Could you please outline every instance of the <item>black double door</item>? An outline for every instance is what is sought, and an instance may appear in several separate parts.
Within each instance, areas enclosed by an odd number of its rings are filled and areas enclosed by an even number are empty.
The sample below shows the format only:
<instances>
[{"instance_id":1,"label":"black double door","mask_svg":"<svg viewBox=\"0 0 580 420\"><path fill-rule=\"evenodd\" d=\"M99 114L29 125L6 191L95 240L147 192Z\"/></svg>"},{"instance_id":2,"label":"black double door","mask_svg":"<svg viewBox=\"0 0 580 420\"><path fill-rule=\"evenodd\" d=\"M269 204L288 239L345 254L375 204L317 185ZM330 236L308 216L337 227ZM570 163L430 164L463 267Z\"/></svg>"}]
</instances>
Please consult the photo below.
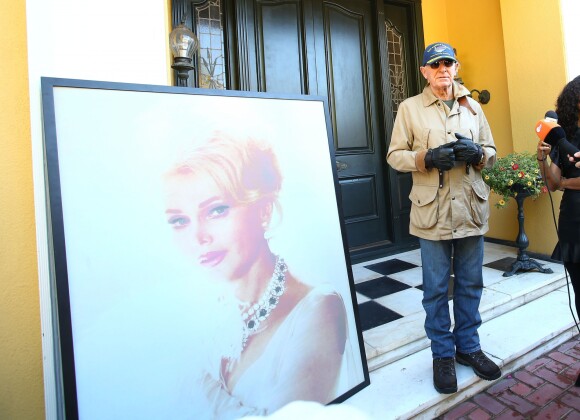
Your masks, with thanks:
<instances>
[{"instance_id":1,"label":"black double door","mask_svg":"<svg viewBox=\"0 0 580 420\"><path fill-rule=\"evenodd\" d=\"M422 42L420 2L413 0L382 1L358 0L226 0L223 4L229 88L273 93L322 95L328 98L343 210L351 256L354 261L368 259L413 242L408 233L410 176L397 173L387 166L385 157L397 104L402 97L418 92L417 52L422 47L417 40Z\"/></svg>"}]
</instances>

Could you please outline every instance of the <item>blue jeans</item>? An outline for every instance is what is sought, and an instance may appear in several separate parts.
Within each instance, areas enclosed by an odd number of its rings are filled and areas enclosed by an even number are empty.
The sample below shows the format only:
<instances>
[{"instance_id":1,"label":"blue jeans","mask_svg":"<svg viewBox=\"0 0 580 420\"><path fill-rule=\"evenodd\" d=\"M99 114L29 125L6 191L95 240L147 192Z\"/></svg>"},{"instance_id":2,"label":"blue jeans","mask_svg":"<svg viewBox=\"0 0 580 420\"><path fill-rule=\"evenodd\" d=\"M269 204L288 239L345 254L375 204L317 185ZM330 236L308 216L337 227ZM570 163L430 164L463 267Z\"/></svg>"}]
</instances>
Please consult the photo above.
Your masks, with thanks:
<instances>
[{"instance_id":1,"label":"blue jeans","mask_svg":"<svg viewBox=\"0 0 580 420\"><path fill-rule=\"evenodd\" d=\"M421 250L423 286L423 298L422 303L426 313L425 328L427 336L431 341L431 349L434 358L447 357L454 357L456 349L462 353L470 353L481 349L477 330L481 324L479 306L482 294L483 282L482 268L483 260L483 235L458 239L435 241L419 239ZM448 301L448 286L451 273L451 266L453 260L454 283L453 292L455 327L450 332L451 322Z\"/></svg>"}]
</instances>

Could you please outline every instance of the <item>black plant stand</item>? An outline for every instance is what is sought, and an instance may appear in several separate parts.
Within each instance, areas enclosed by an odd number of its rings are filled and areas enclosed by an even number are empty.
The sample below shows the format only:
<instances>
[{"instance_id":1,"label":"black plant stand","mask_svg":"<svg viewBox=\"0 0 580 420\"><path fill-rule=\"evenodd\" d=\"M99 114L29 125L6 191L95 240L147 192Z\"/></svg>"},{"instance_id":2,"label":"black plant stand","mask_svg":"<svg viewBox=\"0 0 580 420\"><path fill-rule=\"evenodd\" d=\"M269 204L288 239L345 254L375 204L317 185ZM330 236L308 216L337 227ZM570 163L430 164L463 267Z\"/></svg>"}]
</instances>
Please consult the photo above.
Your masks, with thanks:
<instances>
[{"instance_id":1,"label":"black plant stand","mask_svg":"<svg viewBox=\"0 0 580 420\"><path fill-rule=\"evenodd\" d=\"M524 206L523 208L524 200L530 195L524 190L519 192L515 198L518 208L518 216L519 232L516 241L516 245L518 248L518 255L516 261L512 264L511 271L502 273L504 277L508 277L514 275L517 271L522 270L528 271L536 268L540 273L553 273L553 270L549 268L545 268L539 263L529 257L526 251L529 244L529 241L524 229Z\"/></svg>"}]
</instances>

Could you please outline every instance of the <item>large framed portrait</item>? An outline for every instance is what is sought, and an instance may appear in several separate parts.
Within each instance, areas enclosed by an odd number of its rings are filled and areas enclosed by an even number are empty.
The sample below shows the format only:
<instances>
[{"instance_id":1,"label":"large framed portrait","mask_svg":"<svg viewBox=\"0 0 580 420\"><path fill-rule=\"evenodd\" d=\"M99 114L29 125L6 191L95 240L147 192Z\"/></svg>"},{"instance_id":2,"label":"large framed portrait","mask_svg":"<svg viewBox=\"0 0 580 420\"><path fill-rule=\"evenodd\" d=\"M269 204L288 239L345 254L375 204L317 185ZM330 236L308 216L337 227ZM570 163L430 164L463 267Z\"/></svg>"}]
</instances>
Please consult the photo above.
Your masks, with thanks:
<instances>
[{"instance_id":1,"label":"large framed portrait","mask_svg":"<svg viewBox=\"0 0 580 420\"><path fill-rule=\"evenodd\" d=\"M324 97L290 96L49 78L42 78L47 203L51 266L64 404L67 418L98 419L122 418L229 419L268 414L297 399L327 404L343 401L369 384L368 374L342 217L329 117Z\"/></svg>"}]
</instances>

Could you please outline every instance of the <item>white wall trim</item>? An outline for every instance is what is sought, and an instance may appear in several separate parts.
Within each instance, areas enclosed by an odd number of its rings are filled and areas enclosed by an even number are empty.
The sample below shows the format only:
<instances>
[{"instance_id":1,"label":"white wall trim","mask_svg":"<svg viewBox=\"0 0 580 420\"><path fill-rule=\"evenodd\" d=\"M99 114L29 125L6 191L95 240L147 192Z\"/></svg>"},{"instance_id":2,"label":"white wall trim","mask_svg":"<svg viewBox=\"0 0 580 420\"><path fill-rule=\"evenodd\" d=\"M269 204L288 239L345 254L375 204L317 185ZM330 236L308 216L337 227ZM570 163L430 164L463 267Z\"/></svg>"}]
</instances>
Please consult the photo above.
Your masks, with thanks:
<instances>
[{"instance_id":1,"label":"white wall trim","mask_svg":"<svg viewBox=\"0 0 580 420\"><path fill-rule=\"evenodd\" d=\"M59 374L55 360L55 336L53 330L53 311L49 260L48 233L44 171L43 134L42 124L40 80L42 76L161 85L166 85L171 75L167 60L168 55L167 40L168 33L167 0L103 0L99 2L60 0L26 0L32 156L40 298L40 306L46 419L58 419L64 417L58 389Z\"/></svg>"},{"instance_id":2,"label":"white wall trim","mask_svg":"<svg viewBox=\"0 0 580 420\"><path fill-rule=\"evenodd\" d=\"M580 75L580 25L578 25L578 18L580 15L580 2L577 0L561 0L561 8L563 29L564 41L564 48L566 56L566 61L567 81L569 81Z\"/></svg>"}]
</instances>

